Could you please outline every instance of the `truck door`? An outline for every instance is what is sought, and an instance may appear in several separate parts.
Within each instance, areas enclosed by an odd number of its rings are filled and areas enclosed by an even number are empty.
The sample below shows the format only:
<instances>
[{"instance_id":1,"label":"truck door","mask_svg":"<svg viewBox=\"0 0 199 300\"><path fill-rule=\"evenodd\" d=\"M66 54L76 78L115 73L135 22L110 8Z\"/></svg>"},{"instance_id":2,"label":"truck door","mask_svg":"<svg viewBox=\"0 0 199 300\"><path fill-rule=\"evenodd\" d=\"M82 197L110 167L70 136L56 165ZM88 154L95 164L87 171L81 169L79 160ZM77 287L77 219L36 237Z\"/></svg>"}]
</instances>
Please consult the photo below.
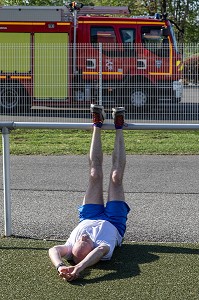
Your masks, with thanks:
<instances>
[{"instance_id":1,"label":"truck door","mask_svg":"<svg viewBox=\"0 0 199 300\"><path fill-rule=\"evenodd\" d=\"M80 64L82 69L83 81L87 83L87 87L90 86L91 88L91 98L98 93L100 87L102 88L103 96L103 101L108 102L110 101L109 97L112 96L118 85L118 82L121 82L124 74L123 64L124 54L123 47L119 31L113 26L101 25L102 24L93 26L94 25L89 26L90 42L91 42L88 48L83 56L81 52L78 56L83 58L82 59ZM85 100L88 100L87 94Z\"/></svg>"},{"instance_id":2,"label":"truck door","mask_svg":"<svg viewBox=\"0 0 199 300\"><path fill-rule=\"evenodd\" d=\"M1 72L4 73L13 73L18 74L23 73L21 74L27 73L28 75L31 69L30 64L30 33L26 33L6 32L0 32L1 53L0 58Z\"/></svg>"},{"instance_id":3,"label":"truck door","mask_svg":"<svg viewBox=\"0 0 199 300\"><path fill-rule=\"evenodd\" d=\"M7 113L12 113L18 111L24 111L24 112L29 110L29 103L25 97L26 93L26 87L31 85L31 53L30 48L31 44L31 38L30 33L20 32L0 32L0 66L1 70L0 79L0 111Z\"/></svg>"},{"instance_id":4,"label":"truck door","mask_svg":"<svg viewBox=\"0 0 199 300\"><path fill-rule=\"evenodd\" d=\"M96 49L96 68L99 73L101 68L102 75L103 77L103 81L115 79L115 75L121 77L123 72L122 73L121 62L121 48L119 45L118 40L119 38L114 28L110 26L91 26L90 31L90 36L93 49ZM101 51L102 49L102 61L101 63L99 62L100 58L99 56L100 52L99 45L100 43L102 46Z\"/></svg>"},{"instance_id":5,"label":"truck door","mask_svg":"<svg viewBox=\"0 0 199 300\"><path fill-rule=\"evenodd\" d=\"M170 42L169 37L163 36L162 33L162 27L160 26L142 26L141 31L141 37L144 48L143 52L139 54L143 57L143 61L145 61L145 68L147 72L149 75L160 76L168 76L172 75L172 50L170 53Z\"/></svg>"},{"instance_id":6,"label":"truck door","mask_svg":"<svg viewBox=\"0 0 199 300\"><path fill-rule=\"evenodd\" d=\"M68 46L67 48L68 40L68 33L35 33L34 40L34 97L44 100L67 99L68 89L67 85L68 77Z\"/></svg>"},{"instance_id":7,"label":"truck door","mask_svg":"<svg viewBox=\"0 0 199 300\"><path fill-rule=\"evenodd\" d=\"M116 81L122 80L123 76L128 73L129 65L130 61L132 65L132 59L134 59L136 55L135 50L136 29L129 26L127 27L118 27L120 26L112 27L104 26L102 27L92 26L90 31L91 37L91 42L94 49L96 46L99 50L99 43L103 44L102 45L102 74L106 80L106 75L113 79Z\"/></svg>"}]
</instances>

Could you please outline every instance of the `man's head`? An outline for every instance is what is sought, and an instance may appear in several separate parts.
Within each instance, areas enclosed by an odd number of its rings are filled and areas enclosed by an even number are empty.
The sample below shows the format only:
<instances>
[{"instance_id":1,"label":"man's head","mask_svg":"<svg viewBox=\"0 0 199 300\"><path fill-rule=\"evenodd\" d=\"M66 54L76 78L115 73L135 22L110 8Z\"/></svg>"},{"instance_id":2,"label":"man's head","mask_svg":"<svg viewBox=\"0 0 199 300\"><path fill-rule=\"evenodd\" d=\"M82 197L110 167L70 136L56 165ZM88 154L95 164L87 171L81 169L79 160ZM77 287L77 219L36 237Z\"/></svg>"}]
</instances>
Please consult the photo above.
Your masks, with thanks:
<instances>
[{"instance_id":1,"label":"man's head","mask_svg":"<svg viewBox=\"0 0 199 300\"><path fill-rule=\"evenodd\" d=\"M89 236L90 235L84 234L76 241L76 242L73 247L72 250L73 259L76 264L83 260L89 253L93 250L94 246L93 242Z\"/></svg>"}]
</instances>

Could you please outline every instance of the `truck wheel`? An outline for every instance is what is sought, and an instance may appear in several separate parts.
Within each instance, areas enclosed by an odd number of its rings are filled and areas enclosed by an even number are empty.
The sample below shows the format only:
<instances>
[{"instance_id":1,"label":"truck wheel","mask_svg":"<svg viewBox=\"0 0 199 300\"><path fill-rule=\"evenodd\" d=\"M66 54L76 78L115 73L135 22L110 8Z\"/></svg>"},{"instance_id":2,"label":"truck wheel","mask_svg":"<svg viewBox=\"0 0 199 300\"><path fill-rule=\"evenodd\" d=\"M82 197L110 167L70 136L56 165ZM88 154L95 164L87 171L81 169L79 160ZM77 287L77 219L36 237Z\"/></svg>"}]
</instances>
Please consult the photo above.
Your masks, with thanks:
<instances>
[{"instance_id":1,"label":"truck wheel","mask_svg":"<svg viewBox=\"0 0 199 300\"><path fill-rule=\"evenodd\" d=\"M142 88L136 87L134 88L132 88L129 93L129 104L131 108L135 111L141 111L145 108L148 103L148 95L146 90Z\"/></svg>"},{"instance_id":2,"label":"truck wheel","mask_svg":"<svg viewBox=\"0 0 199 300\"><path fill-rule=\"evenodd\" d=\"M24 96L23 89L17 86L12 83L7 83L2 85L1 84L0 95L0 109L1 113L10 114L14 114L22 111L27 112L29 109L29 103L28 106L28 110L25 106L25 103L27 106L27 100L25 100L26 96Z\"/></svg>"},{"instance_id":3,"label":"truck wheel","mask_svg":"<svg viewBox=\"0 0 199 300\"><path fill-rule=\"evenodd\" d=\"M0 95L0 106L1 112L6 113L16 113L18 108L20 99L20 95L18 87L15 87L10 84L5 84L1 86Z\"/></svg>"}]
</instances>

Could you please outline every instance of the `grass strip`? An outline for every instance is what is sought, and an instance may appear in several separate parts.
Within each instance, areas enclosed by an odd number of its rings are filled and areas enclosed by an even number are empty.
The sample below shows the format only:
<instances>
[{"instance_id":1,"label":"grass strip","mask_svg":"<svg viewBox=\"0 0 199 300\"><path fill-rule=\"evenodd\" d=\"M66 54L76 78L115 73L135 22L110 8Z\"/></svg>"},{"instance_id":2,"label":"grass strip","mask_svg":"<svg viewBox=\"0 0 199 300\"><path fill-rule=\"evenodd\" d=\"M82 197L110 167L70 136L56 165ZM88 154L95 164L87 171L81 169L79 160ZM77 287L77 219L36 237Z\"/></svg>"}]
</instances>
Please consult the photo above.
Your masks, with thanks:
<instances>
[{"instance_id":1,"label":"grass strip","mask_svg":"<svg viewBox=\"0 0 199 300\"><path fill-rule=\"evenodd\" d=\"M0 279L1 284L0 295L0 299L5 300L12 299L19 300L41 300L67 299L74 300L80 299L91 300L106 299L113 300L119 299L154 300L194 300L198 299L199 293L198 273L199 257L199 244L171 243L144 243L124 242L122 247L116 249L111 261L105 262L101 262L92 268L86 270L78 280L71 283L65 282L59 278L48 257L48 249L58 242L15 238L0 238L0 245L1 268Z\"/></svg>"},{"instance_id":2,"label":"grass strip","mask_svg":"<svg viewBox=\"0 0 199 300\"><path fill-rule=\"evenodd\" d=\"M18 129L10 132L10 151L12 155L72 155L70 154L79 155L83 155L89 152L91 137L91 131L79 130L50 130L44 129L36 130ZM179 155L194 155L199 154L199 131L157 131L159 130L151 131L144 130L138 131L134 131L124 131L124 134L127 154L146 154ZM104 153L108 154L112 153L115 133L116 132L107 130L102 135L103 149ZM2 146L0 143L0 153L2 153Z\"/></svg>"}]
</instances>

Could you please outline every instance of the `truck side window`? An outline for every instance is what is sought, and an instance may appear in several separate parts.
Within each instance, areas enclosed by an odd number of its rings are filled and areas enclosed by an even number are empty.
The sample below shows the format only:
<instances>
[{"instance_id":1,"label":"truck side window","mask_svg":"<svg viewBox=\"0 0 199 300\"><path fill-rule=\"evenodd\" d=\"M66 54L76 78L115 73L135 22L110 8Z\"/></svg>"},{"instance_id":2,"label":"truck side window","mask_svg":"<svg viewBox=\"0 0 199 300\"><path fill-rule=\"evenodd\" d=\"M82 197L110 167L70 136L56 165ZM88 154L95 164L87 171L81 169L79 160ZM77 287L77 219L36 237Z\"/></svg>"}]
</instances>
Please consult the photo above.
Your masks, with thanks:
<instances>
[{"instance_id":1,"label":"truck side window","mask_svg":"<svg viewBox=\"0 0 199 300\"><path fill-rule=\"evenodd\" d=\"M113 28L111 27L91 27L91 43L115 43L117 42L115 32Z\"/></svg>"},{"instance_id":2,"label":"truck side window","mask_svg":"<svg viewBox=\"0 0 199 300\"><path fill-rule=\"evenodd\" d=\"M124 53L123 51L123 56L126 57L134 57L136 56L135 41L135 36L136 32L135 29L129 28L123 28L121 29L120 30L120 34L123 45Z\"/></svg>"},{"instance_id":3,"label":"truck side window","mask_svg":"<svg viewBox=\"0 0 199 300\"><path fill-rule=\"evenodd\" d=\"M142 42L145 48L155 54L160 57L168 57L169 55L169 42L168 37L163 36L162 33L162 27L158 26L143 26L141 30Z\"/></svg>"},{"instance_id":4,"label":"truck side window","mask_svg":"<svg viewBox=\"0 0 199 300\"><path fill-rule=\"evenodd\" d=\"M120 30L122 42L125 43L135 43L135 29L122 29Z\"/></svg>"},{"instance_id":5,"label":"truck side window","mask_svg":"<svg viewBox=\"0 0 199 300\"><path fill-rule=\"evenodd\" d=\"M121 52L115 45L117 44L117 40L115 32L113 27L109 26L109 27L106 26L102 27L98 27L94 26L96 27L91 27L91 32L90 30L91 36L91 42L93 45L93 47L98 47L98 45L96 44L102 43L102 50L103 54L109 57L119 57L121 56Z\"/></svg>"}]
</instances>

